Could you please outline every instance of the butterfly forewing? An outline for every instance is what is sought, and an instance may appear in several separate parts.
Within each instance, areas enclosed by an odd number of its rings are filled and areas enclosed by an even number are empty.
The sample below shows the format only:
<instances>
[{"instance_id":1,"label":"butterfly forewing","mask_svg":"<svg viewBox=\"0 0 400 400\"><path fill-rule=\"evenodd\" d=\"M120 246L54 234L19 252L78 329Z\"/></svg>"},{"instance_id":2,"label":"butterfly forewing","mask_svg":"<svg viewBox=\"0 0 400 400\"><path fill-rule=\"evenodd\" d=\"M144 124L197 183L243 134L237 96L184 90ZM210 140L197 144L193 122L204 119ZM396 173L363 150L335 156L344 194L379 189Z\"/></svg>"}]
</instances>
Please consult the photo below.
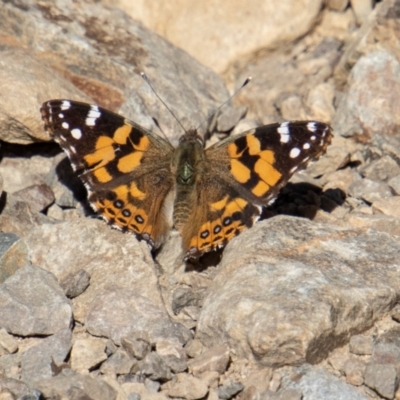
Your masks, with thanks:
<instances>
[{"instance_id":1,"label":"butterfly forewing","mask_svg":"<svg viewBox=\"0 0 400 400\"><path fill-rule=\"evenodd\" d=\"M153 244L159 244L170 227L163 214L163 202L175 183L170 170L170 159L174 149L168 142L119 115L99 107L69 100L52 100L43 104L41 111L45 127L68 155L74 168L78 173L89 192L89 200L93 207L110 223L123 230L131 231L143 237Z\"/></svg>"},{"instance_id":2,"label":"butterfly forewing","mask_svg":"<svg viewBox=\"0 0 400 400\"><path fill-rule=\"evenodd\" d=\"M225 175L228 184L235 186L245 198L258 204L265 205L276 197L281 187L286 184L294 172L306 167L309 162L314 160L324 153L332 138L332 133L329 125L319 122L301 121L299 122L287 122L280 124L272 124L256 128L220 142L206 151L212 162L216 165L222 165L225 170Z\"/></svg>"}]
</instances>

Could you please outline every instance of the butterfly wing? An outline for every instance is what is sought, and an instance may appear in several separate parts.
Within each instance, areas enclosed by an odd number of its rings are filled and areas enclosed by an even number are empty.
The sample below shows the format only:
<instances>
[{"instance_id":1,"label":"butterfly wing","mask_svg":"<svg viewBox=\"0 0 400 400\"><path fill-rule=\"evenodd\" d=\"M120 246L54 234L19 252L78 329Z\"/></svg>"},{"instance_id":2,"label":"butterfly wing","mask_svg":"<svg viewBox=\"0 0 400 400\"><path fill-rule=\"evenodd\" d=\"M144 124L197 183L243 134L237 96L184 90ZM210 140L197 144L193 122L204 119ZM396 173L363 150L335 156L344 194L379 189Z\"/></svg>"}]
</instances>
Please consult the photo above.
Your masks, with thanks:
<instances>
[{"instance_id":1,"label":"butterfly wing","mask_svg":"<svg viewBox=\"0 0 400 400\"><path fill-rule=\"evenodd\" d=\"M120 230L133 232L156 247L161 244L170 227L170 220L168 208L168 197L174 187L174 180L170 168L170 160L174 149L167 141L119 115L96 106L69 100L49 100L42 105L41 111L45 127L68 155L72 165L85 185L89 193L89 201L95 210L108 222Z\"/></svg>"},{"instance_id":2,"label":"butterfly wing","mask_svg":"<svg viewBox=\"0 0 400 400\"><path fill-rule=\"evenodd\" d=\"M198 203L193 207L195 211L182 229L187 258L197 258L203 253L224 246L230 239L238 234L244 229L251 226L260 214L261 207L271 202L295 172L306 167L309 162L316 159L325 152L332 139L332 131L328 124L311 121L302 121L262 126L224 140L205 150L205 154L208 167L200 178L196 188Z\"/></svg>"}]
</instances>

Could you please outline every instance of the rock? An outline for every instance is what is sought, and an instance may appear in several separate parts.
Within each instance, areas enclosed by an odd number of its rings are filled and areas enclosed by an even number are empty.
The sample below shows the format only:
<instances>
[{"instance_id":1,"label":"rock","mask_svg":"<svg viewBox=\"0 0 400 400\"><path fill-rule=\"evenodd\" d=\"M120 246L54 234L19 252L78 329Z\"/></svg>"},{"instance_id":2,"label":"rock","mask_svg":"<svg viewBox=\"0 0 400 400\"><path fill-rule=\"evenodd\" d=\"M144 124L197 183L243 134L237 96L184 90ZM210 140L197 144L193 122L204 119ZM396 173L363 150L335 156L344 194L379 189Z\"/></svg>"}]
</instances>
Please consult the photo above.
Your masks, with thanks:
<instances>
[{"instance_id":1,"label":"rock","mask_svg":"<svg viewBox=\"0 0 400 400\"><path fill-rule=\"evenodd\" d=\"M381 182L376 182L366 178L361 180L358 180L351 184L348 189L351 196L362 199L368 203L372 203L383 198L391 197L392 193L387 183Z\"/></svg>"},{"instance_id":2,"label":"rock","mask_svg":"<svg viewBox=\"0 0 400 400\"><path fill-rule=\"evenodd\" d=\"M216 371L222 375L226 370L230 359L229 352L229 348L224 344L219 344L210 349L205 351L200 355L193 359L188 362L189 371L193 373L194 377L206 371Z\"/></svg>"},{"instance_id":3,"label":"rock","mask_svg":"<svg viewBox=\"0 0 400 400\"><path fill-rule=\"evenodd\" d=\"M115 353L110 356L106 361L102 363L100 369L101 373L111 375L119 375L131 373L132 367L136 364L136 360L131 357L126 351L119 349Z\"/></svg>"},{"instance_id":4,"label":"rock","mask_svg":"<svg viewBox=\"0 0 400 400\"><path fill-rule=\"evenodd\" d=\"M188 367L188 363L187 361L174 356L175 355L165 355L164 358L166 365L170 368L172 372L176 373L180 373L186 371Z\"/></svg>"},{"instance_id":5,"label":"rock","mask_svg":"<svg viewBox=\"0 0 400 400\"><path fill-rule=\"evenodd\" d=\"M20 399L24 399L30 400L39 399L40 394L35 390L30 389L28 385L20 380L10 378L0 374L0 392L6 391L11 394L10 400L14 400L16 398ZM6 396L5 399L8 400Z\"/></svg>"},{"instance_id":6,"label":"rock","mask_svg":"<svg viewBox=\"0 0 400 400\"><path fill-rule=\"evenodd\" d=\"M228 108L226 111L223 107L220 114L217 119L217 123L216 130L219 132L230 132L246 114L248 107L242 106L238 108Z\"/></svg>"},{"instance_id":7,"label":"rock","mask_svg":"<svg viewBox=\"0 0 400 400\"><path fill-rule=\"evenodd\" d=\"M152 352L147 354L145 358L141 360L139 365L140 373L148 377L153 380L157 380L166 381L173 379L171 373L165 361L161 356L154 352Z\"/></svg>"},{"instance_id":8,"label":"rock","mask_svg":"<svg viewBox=\"0 0 400 400\"><path fill-rule=\"evenodd\" d=\"M3 283L6 279L14 274L18 269L23 267L28 264L29 260L27 248L25 242L19 238L19 236L13 233L0 233L0 283Z\"/></svg>"},{"instance_id":9,"label":"rock","mask_svg":"<svg viewBox=\"0 0 400 400\"><path fill-rule=\"evenodd\" d=\"M70 304L59 285L53 274L40 268L32 266L25 266L17 271L0 286L0 315L2 315L0 322L0 326L5 328L10 333L22 336L39 335L49 335L61 330L69 328L72 318L72 312Z\"/></svg>"},{"instance_id":10,"label":"rock","mask_svg":"<svg viewBox=\"0 0 400 400\"><path fill-rule=\"evenodd\" d=\"M390 187L394 192L396 195L400 195L400 174L398 175L397 175L392 178L387 182Z\"/></svg>"},{"instance_id":11,"label":"rock","mask_svg":"<svg viewBox=\"0 0 400 400\"><path fill-rule=\"evenodd\" d=\"M322 399L327 400L346 400L350 399L355 400L368 400L368 398L362 394L353 386L346 383L341 380L320 367L314 367L307 365L295 369L285 378L283 386L285 390L288 389L296 389L301 391L304 399L311 400L318 400Z\"/></svg>"},{"instance_id":12,"label":"rock","mask_svg":"<svg viewBox=\"0 0 400 400\"><path fill-rule=\"evenodd\" d=\"M179 313L183 308L192 305L199 306L201 303L202 298L193 289L185 287L178 287L173 294L172 305L172 309L175 315L179 314Z\"/></svg>"},{"instance_id":13,"label":"rock","mask_svg":"<svg viewBox=\"0 0 400 400\"><path fill-rule=\"evenodd\" d=\"M19 85L13 87L16 103L3 94L4 112L4 139L24 143L32 141L31 137L41 136L44 140L48 139L37 116L41 101L53 98L70 98L92 102L113 110L118 110L136 122L149 128L154 125L152 117L162 122L163 130L171 135L182 132L176 120L165 111L165 107L155 99L154 95L140 75L140 71L145 71L161 98L167 101L171 109L179 110L178 119L182 121L182 114L191 119L194 110L202 115L194 125L198 125L208 113L222 103L228 96L222 80L209 69L201 65L184 52L146 28L140 23L114 7L106 7L102 4L83 4L79 9L67 4L63 8L63 18L48 18L48 15L59 15L59 9L51 3L45 13L32 1L22 8L9 3L3 7L8 17L4 34L24 43L29 36L29 52L17 51L14 46L8 51L2 51L1 58L7 66L2 72L2 78L8 82L19 81ZM21 118L16 111L21 107L28 111ZM40 93L40 96L26 96L26 87L31 88L29 93ZM315 14L320 7L309 1ZM76 56L84 46L85 57ZM148 116L148 104L156 105ZM11 133L5 136L13 122L15 126ZM117 30L122 26L129 26L123 33ZM87 65L96 65L96 68L87 68ZM24 124L29 119L35 123ZM22 106L19 97L24 99ZM20 28L15 30L16 23ZM310 10L303 15L309 15Z\"/></svg>"},{"instance_id":14,"label":"rock","mask_svg":"<svg viewBox=\"0 0 400 400\"><path fill-rule=\"evenodd\" d=\"M72 273L68 275L61 281L60 285L64 291L66 296L70 298L74 298L80 295L86 290L90 283L90 275L83 269L78 271L74 274Z\"/></svg>"},{"instance_id":15,"label":"rock","mask_svg":"<svg viewBox=\"0 0 400 400\"><path fill-rule=\"evenodd\" d=\"M166 400L169 398L162 393L153 393L148 390L143 383L130 382L128 383L122 383L122 388L128 397L128 400Z\"/></svg>"},{"instance_id":16,"label":"rock","mask_svg":"<svg viewBox=\"0 0 400 400\"><path fill-rule=\"evenodd\" d=\"M55 198L53 193L51 189L48 185L44 184L38 185L32 185L13 193L16 200L22 201L28 203L33 210L40 212L44 210L48 207L54 202Z\"/></svg>"},{"instance_id":17,"label":"rock","mask_svg":"<svg viewBox=\"0 0 400 400\"><path fill-rule=\"evenodd\" d=\"M236 60L241 59L261 49L272 49L293 41L305 34L316 22L322 3L318 1L313 2L308 0L288 2L276 13L276 8L269 4L261 1L253 3L251 7L240 2L231 3L227 5L220 4L218 10L214 10L214 2L205 2L200 4L193 2L175 1L168 7L156 8L149 5L141 5L127 1L120 0L116 3L107 2L113 6L118 5L134 18L140 18L146 26L157 31L161 35L196 58L204 64L218 72L223 72ZM193 28L207 24L207 30ZM240 15L246 15L246 18L239 18ZM232 15L232 6L236 11Z\"/></svg>"},{"instance_id":18,"label":"rock","mask_svg":"<svg viewBox=\"0 0 400 400\"><path fill-rule=\"evenodd\" d=\"M349 351L354 354L361 355L371 355L372 353L373 345L374 341L372 337L371 336L355 335L350 338L349 347Z\"/></svg>"},{"instance_id":19,"label":"rock","mask_svg":"<svg viewBox=\"0 0 400 400\"><path fill-rule=\"evenodd\" d=\"M384 215L383 214L373 215L350 214L347 221L349 225L354 227L361 228L371 228L381 232L385 232L391 235L400 235L400 221L396 218Z\"/></svg>"},{"instance_id":20,"label":"rock","mask_svg":"<svg viewBox=\"0 0 400 400\"><path fill-rule=\"evenodd\" d=\"M260 399L263 400L301 400L303 399L303 395L301 391L296 389L286 389L276 392L268 391L264 391L264 392L260 394Z\"/></svg>"},{"instance_id":21,"label":"rock","mask_svg":"<svg viewBox=\"0 0 400 400\"><path fill-rule=\"evenodd\" d=\"M56 368L64 362L69 354L71 347L71 331L68 329L63 329L53 335L41 340L39 343L31 347L22 353L21 360L22 380L28 383L35 388L35 384L42 379L49 378L56 374Z\"/></svg>"},{"instance_id":22,"label":"rock","mask_svg":"<svg viewBox=\"0 0 400 400\"><path fill-rule=\"evenodd\" d=\"M331 83L323 82L311 89L308 95L307 100L307 105L311 111L311 118L317 120L329 123L333 119L335 112L334 108L333 103L335 96L335 89Z\"/></svg>"},{"instance_id":23,"label":"rock","mask_svg":"<svg viewBox=\"0 0 400 400\"><path fill-rule=\"evenodd\" d=\"M333 126L335 131L339 132L344 136L356 136L367 140L376 135L381 135L383 131L387 134L395 133L400 124L400 117L393 111L399 108L398 100L400 97L400 64L394 56L385 50L379 50L370 53L360 58L351 71L349 79L349 85L347 93L340 102L334 121Z\"/></svg>"},{"instance_id":24,"label":"rock","mask_svg":"<svg viewBox=\"0 0 400 400\"><path fill-rule=\"evenodd\" d=\"M105 348L107 340L100 338L91 337L84 339L76 339L72 347L71 354L71 368L76 371L81 372L87 372L97 367L108 358L105 352Z\"/></svg>"},{"instance_id":25,"label":"rock","mask_svg":"<svg viewBox=\"0 0 400 400\"><path fill-rule=\"evenodd\" d=\"M251 230L244 232L229 243L224 252L224 256L203 305L202 313L197 328L196 337L208 346L226 340L239 358L250 359L263 366L278 366L308 361L313 363L325 358L330 350L342 345L344 338L352 336L354 329L361 331L367 329L391 307L399 287L398 276L397 252L400 248L398 241L386 234L370 230L341 228L330 225L284 216L278 216L256 224ZM360 285L368 290L359 291ZM232 321L241 321L240 326ZM330 318L334 311L335 319Z\"/></svg>"},{"instance_id":26,"label":"rock","mask_svg":"<svg viewBox=\"0 0 400 400\"><path fill-rule=\"evenodd\" d=\"M203 345L200 341L195 339L192 339L188 341L185 346L185 350L188 356L192 358L196 358L197 357L205 350Z\"/></svg>"},{"instance_id":27,"label":"rock","mask_svg":"<svg viewBox=\"0 0 400 400\"><path fill-rule=\"evenodd\" d=\"M159 304L155 304L152 300L139 294L136 290L122 288L117 292L111 289L104 292L93 299L92 307L88 311L85 323L87 330L93 335L111 338L116 344L120 344L123 337L135 336L135 332L148 332L151 342L156 342L160 339L174 339L183 344L188 339L189 334L183 326L172 322L168 317L165 310Z\"/></svg>"},{"instance_id":28,"label":"rock","mask_svg":"<svg viewBox=\"0 0 400 400\"><path fill-rule=\"evenodd\" d=\"M139 360L143 359L151 350L151 346L149 342L147 340L140 338L134 339L136 338L129 338L123 337L121 340L121 344L124 349L133 357Z\"/></svg>"},{"instance_id":29,"label":"rock","mask_svg":"<svg viewBox=\"0 0 400 400\"><path fill-rule=\"evenodd\" d=\"M388 365L371 363L366 365L365 375L364 382L367 386L375 390L377 393L386 398L393 399L398 384L398 380L396 368L392 365Z\"/></svg>"},{"instance_id":30,"label":"rock","mask_svg":"<svg viewBox=\"0 0 400 400\"><path fill-rule=\"evenodd\" d=\"M275 371L273 374L269 384L269 389L274 392L277 392L280 387L281 387L282 375L279 371Z\"/></svg>"},{"instance_id":31,"label":"rock","mask_svg":"<svg viewBox=\"0 0 400 400\"><path fill-rule=\"evenodd\" d=\"M360 170L362 176L375 181L386 181L400 174L400 167L397 163L392 157L386 155L373 161Z\"/></svg>"},{"instance_id":32,"label":"rock","mask_svg":"<svg viewBox=\"0 0 400 400\"><path fill-rule=\"evenodd\" d=\"M26 235L29 235L35 225L50 224L55 223L44 215L31 209L31 207L25 202L18 201L11 195L7 195L5 199L5 204L1 204L4 206L0 215L0 225L3 231L9 233L13 233L24 239Z\"/></svg>"},{"instance_id":33,"label":"rock","mask_svg":"<svg viewBox=\"0 0 400 400\"><path fill-rule=\"evenodd\" d=\"M230 399L237 394L241 392L244 388L243 384L239 382L235 382L228 385L223 385L218 388L218 397L221 399L228 400Z\"/></svg>"},{"instance_id":34,"label":"rock","mask_svg":"<svg viewBox=\"0 0 400 400\"><path fill-rule=\"evenodd\" d=\"M116 391L111 386L99 379L95 379L90 376L77 373L69 369L64 369L59 375L44 379L40 381L36 384L36 388L41 392L44 398L62 398L76 400L86 398L100 400L116 400Z\"/></svg>"},{"instance_id":35,"label":"rock","mask_svg":"<svg viewBox=\"0 0 400 400\"><path fill-rule=\"evenodd\" d=\"M355 15L358 23L361 24L367 21L368 17L372 11L374 5L374 1L368 0L350 0L351 6L353 10Z\"/></svg>"},{"instance_id":36,"label":"rock","mask_svg":"<svg viewBox=\"0 0 400 400\"><path fill-rule=\"evenodd\" d=\"M6 376L10 378L16 379L20 379L21 375L20 367L21 365L21 355L20 353L17 353L13 354L6 354L1 356L0 359L0 371Z\"/></svg>"},{"instance_id":37,"label":"rock","mask_svg":"<svg viewBox=\"0 0 400 400\"><path fill-rule=\"evenodd\" d=\"M18 344L17 340L14 339L12 335L9 335L6 330L4 328L0 329L0 348L6 351L6 353L10 354L15 353L18 349Z\"/></svg>"},{"instance_id":38,"label":"rock","mask_svg":"<svg viewBox=\"0 0 400 400\"><path fill-rule=\"evenodd\" d=\"M400 322L400 306L399 304L395 306L392 311L391 314L392 319L396 321L396 322Z\"/></svg>"},{"instance_id":39,"label":"rock","mask_svg":"<svg viewBox=\"0 0 400 400\"><path fill-rule=\"evenodd\" d=\"M347 382L355 386L359 386L363 384L364 380L364 376L366 367L365 363L360 360L355 359L348 359L344 365L344 370L346 377L346 382Z\"/></svg>"},{"instance_id":40,"label":"rock","mask_svg":"<svg viewBox=\"0 0 400 400\"><path fill-rule=\"evenodd\" d=\"M350 0L328 0L327 5L330 9L341 12L345 10L348 5L349 1Z\"/></svg>"},{"instance_id":41,"label":"rock","mask_svg":"<svg viewBox=\"0 0 400 400\"><path fill-rule=\"evenodd\" d=\"M206 395L208 391L208 387L204 382L199 379L188 374L177 374L177 382L170 382L167 393L169 397L176 398L182 398L190 400L201 399Z\"/></svg>"},{"instance_id":42,"label":"rock","mask_svg":"<svg viewBox=\"0 0 400 400\"><path fill-rule=\"evenodd\" d=\"M400 218L400 196L395 196L393 197L385 198L374 201L372 205L373 210L376 212L395 217L396 218Z\"/></svg>"},{"instance_id":43,"label":"rock","mask_svg":"<svg viewBox=\"0 0 400 400\"><path fill-rule=\"evenodd\" d=\"M146 379L144 384L145 386L149 391L149 392L156 393L158 392L161 386L161 383L157 381L154 381L150 379Z\"/></svg>"}]
</instances>

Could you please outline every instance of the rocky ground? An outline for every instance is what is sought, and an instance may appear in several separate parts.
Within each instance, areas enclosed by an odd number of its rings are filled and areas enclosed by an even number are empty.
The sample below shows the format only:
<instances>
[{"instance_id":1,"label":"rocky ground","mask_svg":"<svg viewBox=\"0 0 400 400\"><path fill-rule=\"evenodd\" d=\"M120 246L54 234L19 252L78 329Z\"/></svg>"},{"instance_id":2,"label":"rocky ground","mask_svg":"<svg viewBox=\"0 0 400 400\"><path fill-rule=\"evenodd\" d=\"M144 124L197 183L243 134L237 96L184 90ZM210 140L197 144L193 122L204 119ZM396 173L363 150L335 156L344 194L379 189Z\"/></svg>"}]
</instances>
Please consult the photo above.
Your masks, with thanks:
<instances>
[{"instance_id":1,"label":"rocky ground","mask_svg":"<svg viewBox=\"0 0 400 400\"><path fill-rule=\"evenodd\" d=\"M112 2L29 0L1 1L0 7L0 400L29 399L163 400L167 398L243 400L400 399L400 261L400 0L367 1L363 0L291 0L192 4L178 0L155 6L121 0ZM68 160L44 130L39 111L42 102L52 98L70 98L98 104L118 112L155 131L154 118L174 145L183 131L139 75L144 70L155 88L186 128L197 126L251 75L254 79L203 129L212 141L261 124L292 119L317 119L331 124L336 135L326 155L304 171L295 175L272 206L264 210L263 220L231 241L222 253L207 255L199 266L186 265L181 261L180 238L175 231L161 250L154 254L132 235L122 234L94 217L87 204L85 189L73 174Z\"/></svg>"}]
</instances>

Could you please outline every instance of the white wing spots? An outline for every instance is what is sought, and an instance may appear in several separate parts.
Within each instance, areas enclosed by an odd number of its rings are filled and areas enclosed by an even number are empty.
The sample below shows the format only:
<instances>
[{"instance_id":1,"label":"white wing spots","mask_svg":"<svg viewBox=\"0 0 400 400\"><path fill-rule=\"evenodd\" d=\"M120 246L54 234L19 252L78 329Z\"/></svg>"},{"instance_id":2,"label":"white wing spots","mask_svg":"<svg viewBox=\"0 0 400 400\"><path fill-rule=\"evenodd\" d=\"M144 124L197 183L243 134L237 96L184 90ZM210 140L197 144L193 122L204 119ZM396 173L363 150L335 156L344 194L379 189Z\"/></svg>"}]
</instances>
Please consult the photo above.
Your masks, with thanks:
<instances>
[{"instance_id":1,"label":"white wing spots","mask_svg":"<svg viewBox=\"0 0 400 400\"><path fill-rule=\"evenodd\" d=\"M288 124L289 126L289 122L284 122L279 126L277 130L280 135L280 142L283 143L288 143L290 140L290 134Z\"/></svg>"},{"instance_id":2,"label":"white wing spots","mask_svg":"<svg viewBox=\"0 0 400 400\"><path fill-rule=\"evenodd\" d=\"M301 149L294 147L296 148L291 149L290 154L289 153L290 158L294 158L298 157L301 151L299 150Z\"/></svg>"},{"instance_id":3,"label":"white wing spots","mask_svg":"<svg viewBox=\"0 0 400 400\"><path fill-rule=\"evenodd\" d=\"M89 126L94 126L96 123L96 119L100 117L101 114L97 106L92 105L85 121L86 125Z\"/></svg>"},{"instance_id":4,"label":"white wing spots","mask_svg":"<svg viewBox=\"0 0 400 400\"><path fill-rule=\"evenodd\" d=\"M65 100L63 102L62 100L61 106L61 110L67 110L71 107L71 103L69 101Z\"/></svg>"},{"instance_id":5,"label":"white wing spots","mask_svg":"<svg viewBox=\"0 0 400 400\"><path fill-rule=\"evenodd\" d=\"M303 145L303 149L306 150L310 149L311 146L310 143L306 142L308 143L306 143Z\"/></svg>"},{"instance_id":6,"label":"white wing spots","mask_svg":"<svg viewBox=\"0 0 400 400\"><path fill-rule=\"evenodd\" d=\"M313 141L315 141L316 140L316 136L314 135L309 138Z\"/></svg>"},{"instance_id":7,"label":"white wing spots","mask_svg":"<svg viewBox=\"0 0 400 400\"><path fill-rule=\"evenodd\" d=\"M307 129L312 132L316 132L317 128L316 123L314 122L308 122L307 125Z\"/></svg>"},{"instance_id":8,"label":"white wing spots","mask_svg":"<svg viewBox=\"0 0 400 400\"><path fill-rule=\"evenodd\" d=\"M69 129L69 124L67 122L63 122L61 126L63 127L61 128L68 129Z\"/></svg>"},{"instance_id":9,"label":"white wing spots","mask_svg":"<svg viewBox=\"0 0 400 400\"><path fill-rule=\"evenodd\" d=\"M64 118L64 114L60 113L59 112L58 116L61 120L62 119Z\"/></svg>"},{"instance_id":10,"label":"white wing spots","mask_svg":"<svg viewBox=\"0 0 400 400\"><path fill-rule=\"evenodd\" d=\"M292 167L290 171L290 174L294 173L298 168L297 164L296 166Z\"/></svg>"},{"instance_id":11,"label":"white wing spots","mask_svg":"<svg viewBox=\"0 0 400 400\"><path fill-rule=\"evenodd\" d=\"M82 132L79 128L75 128L71 130L71 134L75 139L79 140L82 136Z\"/></svg>"},{"instance_id":12,"label":"white wing spots","mask_svg":"<svg viewBox=\"0 0 400 400\"><path fill-rule=\"evenodd\" d=\"M74 146L70 146L70 149L71 153L76 154L77 154L77 152Z\"/></svg>"}]
</instances>

